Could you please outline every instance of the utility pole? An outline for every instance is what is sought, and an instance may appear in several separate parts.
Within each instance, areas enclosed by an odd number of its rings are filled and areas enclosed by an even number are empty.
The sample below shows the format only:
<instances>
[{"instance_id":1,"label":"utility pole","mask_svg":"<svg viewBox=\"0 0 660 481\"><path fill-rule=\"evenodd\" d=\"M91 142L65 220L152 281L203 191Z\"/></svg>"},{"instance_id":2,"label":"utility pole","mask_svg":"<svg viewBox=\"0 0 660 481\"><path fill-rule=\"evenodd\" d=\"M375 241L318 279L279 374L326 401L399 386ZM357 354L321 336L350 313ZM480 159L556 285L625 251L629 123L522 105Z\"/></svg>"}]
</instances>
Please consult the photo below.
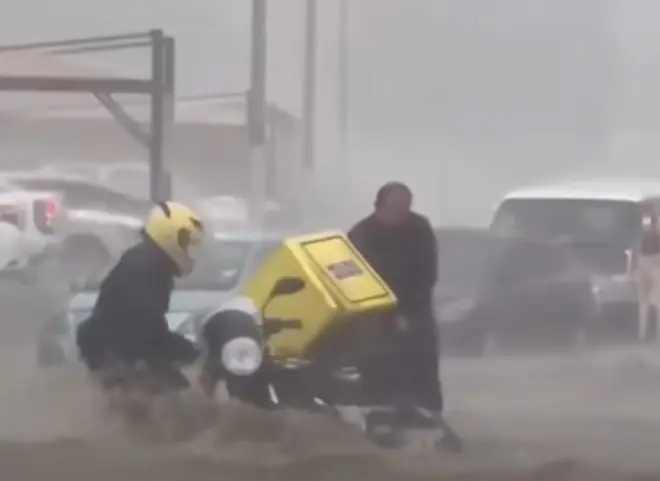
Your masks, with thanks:
<instances>
[{"instance_id":1,"label":"utility pole","mask_svg":"<svg viewBox=\"0 0 660 481\"><path fill-rule=\"evenodd\" d=\"M316 122L316 70L317 38L317 0L307 0L305 22L305 48L304 71L303 104L303 166L310 171L314 166L315 162L316 140L315 136Z\"/></svg>"},{"instance_id":2,"label":"utility pole","mask_svg":"<svg viewBox=\"0 0 660 481\"><path fill-rule=\"evenodd\" d=\"M250 220L260 226L264 220L264 211L266 200L267 177L266 160L266 79L267 33L266 29L267 21L267 9L266 0L252 0L251 59L250 86L247 97L247 121L249 144L249 212Z\"/></svg>"},{"instance_id":3,"label":"utility pole","mask_svg":"<svg viewBox=\"0 0 660 481\"><path fill-rule=\"evenodd\" d=\"M348 157L349 103L349 11L348 0L339 0L338 23L338 63L337 94L338 98L337 111L338 116L337 121L339 152L340 159L345 163Z\"/></svg>"}]
</instances>

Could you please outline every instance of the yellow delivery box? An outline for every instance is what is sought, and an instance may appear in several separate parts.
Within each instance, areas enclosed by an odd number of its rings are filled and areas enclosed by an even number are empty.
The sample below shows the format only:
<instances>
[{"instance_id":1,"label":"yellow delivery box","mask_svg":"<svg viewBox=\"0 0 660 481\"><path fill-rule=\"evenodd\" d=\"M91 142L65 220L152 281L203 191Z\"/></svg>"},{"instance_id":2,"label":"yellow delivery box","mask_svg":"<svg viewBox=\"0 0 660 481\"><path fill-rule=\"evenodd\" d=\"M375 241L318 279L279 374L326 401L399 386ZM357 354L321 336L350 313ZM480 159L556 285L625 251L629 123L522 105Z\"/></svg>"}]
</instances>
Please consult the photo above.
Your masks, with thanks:
<instances>
[{"instance_id":1,"label":"yellow delivery box","mask_svg":"<svg viewBox=\"0 0 660 481\"><path fill-rule=\"evenodd\" d=\"M392 291L364 259L342 232L323 232L298 237L286 238L282 244L266 261L245 288L245 293L259 305L263 304L277 279L284 276L295 276L305 280L307 287L298 293L277 298L267 307L266 316L301 320L302 329L282 331L274 336L268 344L274 357L304 357L316 340L332 325L343 322L359 322L362 316L379 311L387 311L395 308L397 301Z\"/></svg>"}]
</instances>

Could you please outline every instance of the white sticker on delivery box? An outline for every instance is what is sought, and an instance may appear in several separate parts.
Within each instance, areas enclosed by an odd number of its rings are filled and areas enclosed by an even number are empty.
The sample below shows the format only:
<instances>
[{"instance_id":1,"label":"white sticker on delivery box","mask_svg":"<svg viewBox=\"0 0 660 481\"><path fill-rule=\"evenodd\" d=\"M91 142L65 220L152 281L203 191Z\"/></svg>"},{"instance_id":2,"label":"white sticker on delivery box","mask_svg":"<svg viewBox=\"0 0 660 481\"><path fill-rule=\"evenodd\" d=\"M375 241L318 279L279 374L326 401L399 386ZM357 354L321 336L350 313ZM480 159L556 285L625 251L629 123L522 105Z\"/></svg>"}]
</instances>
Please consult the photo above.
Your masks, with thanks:
<instances>
[{"instance_id":1,"label":"white sticker on delivery box","mask_svg":"<svg viewBox=\"0 0 660 481\"><path fill-rule=\"evenodd\" d=\"M326 266L327 270L332 274L335 279L340 280L344 280L348 278L360 276L364 273L360 268L354 261L350 260L347 260L335 263Z\"/></svg>"}]
</instances>

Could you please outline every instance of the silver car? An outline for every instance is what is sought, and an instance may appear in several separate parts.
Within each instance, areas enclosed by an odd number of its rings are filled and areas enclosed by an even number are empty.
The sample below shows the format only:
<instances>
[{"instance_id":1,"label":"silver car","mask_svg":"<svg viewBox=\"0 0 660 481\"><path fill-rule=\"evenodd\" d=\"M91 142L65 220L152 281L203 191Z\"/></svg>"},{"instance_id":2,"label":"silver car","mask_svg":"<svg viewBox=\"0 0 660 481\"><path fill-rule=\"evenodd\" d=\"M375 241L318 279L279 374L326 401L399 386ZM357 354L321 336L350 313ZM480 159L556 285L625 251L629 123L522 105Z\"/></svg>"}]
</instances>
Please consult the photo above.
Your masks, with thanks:
<instances>
[{"instance_id":1,"label":"silver car","mask_svg":"<svg viewBox=\"0 0 660 481\"><path fill-rule=\"evenodd\" d=\"M281 242L282 236L265 234L260 232L242 232L229 234L220 233L216 234L203 253L194 272L190 276L177 280L177 285L170 302L170 312L167 317L170 329L181 333L191 340L195 342L198 329L195 321L203 317L197 315L238 295L243 284L255 271L267 257ZM75 340L75 333L79 323L89 317L96 301L98 294L97 286L89 284L84 291L78 293L71 298L63 312L50 319L43 328L38 339L37 360L40 367L53 366L75 361L79 356Z\"/></svg>"}]
</instances>

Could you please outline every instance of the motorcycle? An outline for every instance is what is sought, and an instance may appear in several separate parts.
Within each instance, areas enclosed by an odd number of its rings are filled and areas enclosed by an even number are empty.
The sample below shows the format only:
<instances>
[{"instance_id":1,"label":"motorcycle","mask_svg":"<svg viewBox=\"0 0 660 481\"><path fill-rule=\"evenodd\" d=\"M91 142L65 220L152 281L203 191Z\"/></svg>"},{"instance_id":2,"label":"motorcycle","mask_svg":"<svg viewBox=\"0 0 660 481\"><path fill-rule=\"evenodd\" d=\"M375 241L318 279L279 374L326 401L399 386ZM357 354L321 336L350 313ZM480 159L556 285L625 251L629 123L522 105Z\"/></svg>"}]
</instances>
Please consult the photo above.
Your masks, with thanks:
<instances>
[{"instance_id":1,"label":"motorcycle","mask_svg":"<svg viewBox=\"0 0 660 481\"><path fill-rule=\"evenodd\" d=\"M241 305L235 304L215 312L205 323L200 334L206 358L203 370L210 396L217 384L223 381L231 398L262 409L294 409L340 417L343 406L359 407L362 413L361 428L367 439L382 447L397 448L406 444L412 433L420 431L436 446L456 452L464 448L461 439L442 417L433 416L416 406L414 400L407 396L399 381L410 373L403 369L397 341L397 324L394 312L374 312L334 322L305 349L290 355L273 343L274 338L288 333L298 339L305 337L297 334L309 327L303 319L267 315L268 307L279 299L293 297L308 287L306 280L296 276L282 276L276 280L261 305L246 297Z\"/></svg>"}]
</instances>

